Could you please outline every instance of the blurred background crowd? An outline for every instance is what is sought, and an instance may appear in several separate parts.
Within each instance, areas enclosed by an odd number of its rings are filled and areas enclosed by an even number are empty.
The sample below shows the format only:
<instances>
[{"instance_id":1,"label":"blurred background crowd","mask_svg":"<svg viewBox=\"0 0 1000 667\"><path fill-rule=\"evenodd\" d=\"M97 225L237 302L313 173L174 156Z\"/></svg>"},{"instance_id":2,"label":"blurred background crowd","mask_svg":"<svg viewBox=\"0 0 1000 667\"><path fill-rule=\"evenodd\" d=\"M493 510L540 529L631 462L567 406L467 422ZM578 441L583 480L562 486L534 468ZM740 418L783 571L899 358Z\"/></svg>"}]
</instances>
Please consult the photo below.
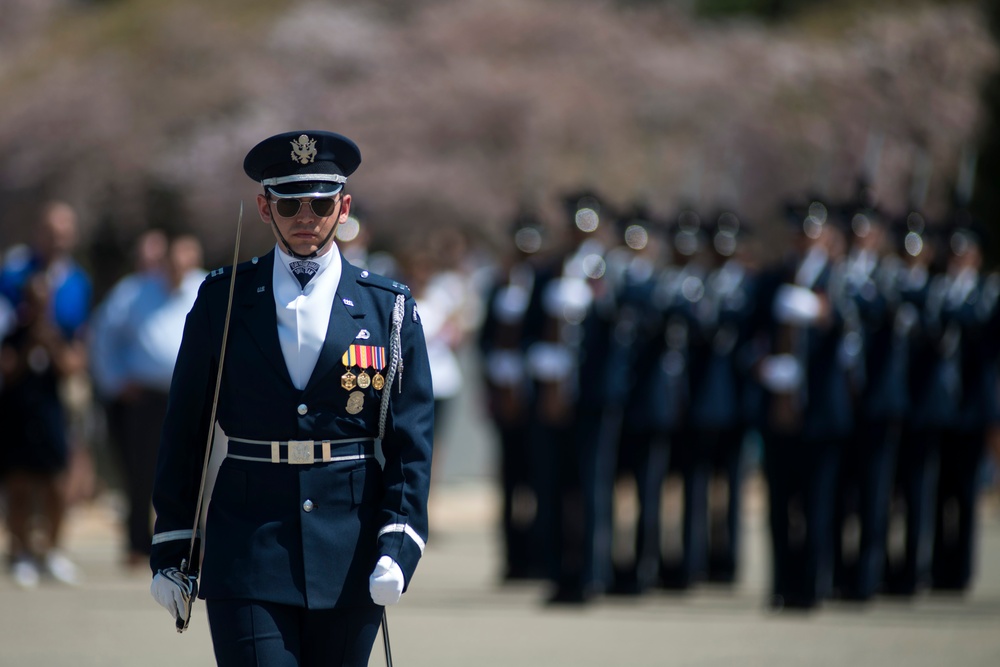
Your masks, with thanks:
<instances>
[{"instance_id":1,"label":"blurred background crowd","mask_svg":"<svg viewBox=\"0 0 1000 667\"><path fill-rule=\"evenodd\" d=\"M872 4L817 0L528 2L388 1L361 8L342 3L170 2L111 0L7 1L0 31L0 198L0 331L3 335L0 462L10 577L30 589L47 575L72 585L84 576L60 547L67 507L112 491L122 498L123 567L145 568L150 536L149 496L166 394L185 315L206 272L231 258L238 202L256 194L238 168L246 149L272 132L316 126L357 138L365 160L351 186L354 217L337 231L338 246L349 261L408 284L419 305L432 366L438 422L435 466L463 445L446 441L459 396L476 388L495 452L504 581L547 580L552 603L583 604L597 597L738 581L747 480L760 480L769 519L772 608L812 609L830 597L864 602L876 595L912 596L926 589L965 591L974 583L976 507L984 492L996 492L1000 434L1000 275L998 271L1000 142L1000 13L992 3L913 1ZM266 252L273 242L267 227L245 219L242 259Z\"/></svg>"}]
</instances>

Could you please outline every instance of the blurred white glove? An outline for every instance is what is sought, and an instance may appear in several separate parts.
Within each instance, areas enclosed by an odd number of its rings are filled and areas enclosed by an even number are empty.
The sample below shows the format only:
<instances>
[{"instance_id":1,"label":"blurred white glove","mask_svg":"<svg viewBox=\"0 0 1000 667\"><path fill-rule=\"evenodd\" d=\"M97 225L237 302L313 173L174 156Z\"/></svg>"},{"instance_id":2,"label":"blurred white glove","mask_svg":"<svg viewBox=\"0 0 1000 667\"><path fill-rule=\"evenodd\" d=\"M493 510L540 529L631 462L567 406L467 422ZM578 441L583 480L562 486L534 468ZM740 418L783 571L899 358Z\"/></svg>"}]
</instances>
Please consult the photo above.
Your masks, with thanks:
<instances>
[{"instance_id":1,"label":"blurred white glove","mask_svg":"<svg viewBox=\"0 0 1000 667\"><path fill-rule=\"evenodd\" d=\"M190 579L176 568L169 568L158 571L154 576L150 588L151 596L172 615L175 620L180 619L186 622L188 618L190 597L193 593L193 588Z\"/></svg>"},{"instance_id":2,"label":"blurred white glove","mask_svg":"<svg viewBox=\"0 0 1000 667\"><path fill-rule=\"evenodd\" d=\"M789 354L769 355L761 361L759 375L762 384L771 391L777 393L789 393L799 388L803 381L803 369L797 358Z\"/></svg>"},{"instance_id":3,"label":"blurred white glove","mask_svg":"<svg viewBox=\"0 0 1000 667\"><path fill-rule=\"evenodd\" d=\"M384 606L396 604L400 599L404 586L404 575L398 564L390 556L381 556L369 579L371 599L377 604Z\"/></svg>"},{"instance_id":4,"label":"blurred white glove","mask_svg":"<svg viewBox=\"0 0 1000 667\"><path fill-rule=\"evenodd\" d=\"M776 320L782 323L803 326L813 325L822 315L822 301L813 291L796 285L784 284L777 291L773 306L773 313Z\"/></svg>"}]
</instances>

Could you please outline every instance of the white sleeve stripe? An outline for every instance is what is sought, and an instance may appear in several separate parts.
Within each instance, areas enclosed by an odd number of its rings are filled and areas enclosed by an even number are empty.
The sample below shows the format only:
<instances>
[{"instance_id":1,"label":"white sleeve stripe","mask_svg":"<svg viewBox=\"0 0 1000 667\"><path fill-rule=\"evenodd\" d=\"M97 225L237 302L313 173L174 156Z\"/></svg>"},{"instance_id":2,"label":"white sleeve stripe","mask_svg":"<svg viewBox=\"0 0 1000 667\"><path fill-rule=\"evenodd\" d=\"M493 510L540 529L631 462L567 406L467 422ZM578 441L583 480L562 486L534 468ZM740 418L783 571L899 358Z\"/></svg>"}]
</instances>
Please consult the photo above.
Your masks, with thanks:
<instances>
[{"instance_id":1,"label":"white sleeve stripe","mask_svg":"<svg viewBox=\"0 0 1000 667\"><path fill-rule=\"evenodd\" d=\"M157 534L153 536L152 541L153 545L159 544L170 541L183 540L190 540L193 532L190 528L183 530L175 530ZM200 530L198 535L200 538Z\"/></svg>"},{"instance_id":2,"label":"white sleeve stripe","mask_svg":"<svg viewBox=\"0 0 1000 667\"><path fill-rule=\"evenodd\" d=\"M378 538L388 533L399 532L403 532L411 538L415 542L419 549L421 554L423 554L425 547L425 542L416 531L406 524L397 524L385 525L378 533Z\"/></svg>"}]
</instances>

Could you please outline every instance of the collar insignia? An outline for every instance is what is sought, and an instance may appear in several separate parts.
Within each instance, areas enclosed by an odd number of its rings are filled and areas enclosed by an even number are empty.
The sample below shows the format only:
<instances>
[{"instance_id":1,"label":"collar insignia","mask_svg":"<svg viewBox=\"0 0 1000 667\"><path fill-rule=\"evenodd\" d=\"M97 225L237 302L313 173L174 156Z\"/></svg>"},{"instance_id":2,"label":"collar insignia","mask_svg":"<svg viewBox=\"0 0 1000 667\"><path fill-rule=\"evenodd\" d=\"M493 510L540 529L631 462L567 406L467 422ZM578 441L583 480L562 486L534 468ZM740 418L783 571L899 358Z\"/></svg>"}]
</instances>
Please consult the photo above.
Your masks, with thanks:
<instances>
[{"instance_id":1,"label":"collar insignia","mask_svg":"<svg viewBox=\"0 0 1000 667\"><path fill-rule=\"evenodd\" d=\"M308 164L314 162L317 153L315 139L310 139L307 135L303 134L296 140L290 142L292 146L291 159L301 164Z\"/></svg>"},{"instance_id":2,"label":"collar insignia","mask_svg":"<svg viewBox=\"0 0 1000 667\"><path fill-rule=\"evenodd\" d=\"M342 299L342 300L344 304L350 307L354 307L354 303L351 299L345 298Z\"/></svg>"},{"instance_id":3,"label":"collar insignia","mask_svg":"<svg viewBox=\"0 0 1000 667\"><path fill-rule=\"evenodd\" d=\"M265 292L265 286L259 286L257 289L257 293L261 293Z\"/></svg>"}]
</instances>

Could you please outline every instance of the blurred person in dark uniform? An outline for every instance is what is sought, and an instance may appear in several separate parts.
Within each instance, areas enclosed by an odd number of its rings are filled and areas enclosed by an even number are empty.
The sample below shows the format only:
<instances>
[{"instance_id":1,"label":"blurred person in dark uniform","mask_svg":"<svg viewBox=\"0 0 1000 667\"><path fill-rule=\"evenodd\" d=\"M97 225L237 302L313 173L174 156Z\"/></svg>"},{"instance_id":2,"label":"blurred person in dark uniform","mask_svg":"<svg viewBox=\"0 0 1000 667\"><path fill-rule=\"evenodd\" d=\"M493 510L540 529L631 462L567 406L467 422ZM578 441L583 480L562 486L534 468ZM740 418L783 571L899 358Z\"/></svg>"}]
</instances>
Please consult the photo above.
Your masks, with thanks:
<instances>
[{"instance_id":1,"label":"blurred person in dark uniform","mask_svg":"<svg viewBox=\"0 0 1000 667\"><path fill-rule=\"evenodd\" d=\"M618 220L618 231L623 244L609 253L609 269L618 274L614 281L616 302L611 351L606 360L608 367L609 404L614 404L615 420L610 426L618 428L616 473L619 480L628 479L633 481L638 512L634 526L611 525L615 535L635 535L631 548L614 548L614 579L610 592L620 594L641 594L654 587L658 580L661 552L661 513L662 489L668 462L669 447L668 436L671 414L676 418L677 410L671 410L669 388L660 362L663 355L664 309L657 308L655 294L665 267L667 241L663 223L655 219L640 201ZM624 501L620 488L614 499Z\"/></svg>"},{"instance_id":2,"label":"blurred person in dark uniform","mask_svg":"<svg viewBox=\"0 0 1000 667\"><path fill-rule=\"evenodd\" d=\"M1000 276L982 274L984 230L970 220L960 220L949 238L950 257L941 295L941 316L945 331L943 345L950 348L955 363L951 377L958 397L956 409L943 434L941 442L939 479L936 500L936 522L932 569L933 588L940 590L963 592L969 589L974 571L975 534L977 503L981 489L980 473L986 450L986 435L996 420L998 342L1000 338L1000 314L997 309L1000 292Z\"/></svg>"},{"instance_id":3,"label":"blurred person in dark uniform","mask_svg":"<svg viewBox=\"0 0 1000 667\"><path fill-rule=\"evenodd\" d=\"M555 253L547 270L539 274L535 289L543 314L537 331L530 335L526 359L537 399L531 436L537 479L539 544L545 544L548 576L555 586L549 602L576 604L592 598L595 572L604 564L595 563L594 535L599 518L594 513L606 506L586 490L593 487L598 444L603 443L600 425L603 370L601 348L607 341L594 308L604 273L607 225L602 223L602 202L590 192L580 192L563 198L569 230L566 245Z\"/></svg>"},{"instance_id":4,"label":"blurred person in dark uniform","mask_svg":"<svg viewBox=\"0 0 1000 667\"><path fill-rule=\"evenodd\" d=\"M235 268L213 270L203 283L187 321L172 380L153 493L156 520L151 558L153 596L181 625L187 622L194 585L191 576L201 573L198 596L205 599L217 663L221 665L366 665L385 605L395 604L410 584L428 536L427 508L433 435L433 395L421 320L406 286L348 264L333 241L334 231L348 218L352 199L343 186L361 162L360 151L351 139L327 131L295 131L266 138L247 153L243 170L264 189L257 197L257 212L276 237L274 249ZM216 416L229 444L209 504L204 536L195 533L196 506L219 364L223 366ZM224 362L220 357L231 289L233 297ZM204 559L199 568L197 553L204 538Z\"/></svg>"},{"instance_id":5,"label":"blurred person in dark uniform","mask_svg":"<svg viewBox=\"0 0 1000 667\"><path fill-rule=\"evenodd\" d=\"M890 497L902 416L906 403L906 321L897 321L898 296L892 275L898 268L894 256L888 254L886 226L879 211L863 203L845 214L852 243L845 265L844 294L856 313L861 341L860 359L854 379L857 406L854 436L846 440L840 470L834 530L834 587L841 598L865 602L880 590L885 557ZM859 533L856 545L848 545L843 537L852 517L856 517Z\"/></svg>"},{"instance_id":6,"label":"blurred person in dark uniform","mask_svg":"<svg viewBox=\"0 0 1000 667\"><path fill-rule=\"evenodd\" d=\"M681 551L679 565L666 564L661 573L661 582L666 588L682 590L705 579L707 575L708 540L708 491L711 467L712 447L699 436L700 409L718 398L694 391L703 378L706 344L700 330L699 313L705 306L706 288L705 284L712 267L710 238L701 216L692 209L682 208L674 222L672 233L674 265L665 277L658 300L667 307L664 325L664 336L669 351L673 387L666 393L678 399L679 419L671 434L670 470L679 473L683 485Z\"/></svg>"},{"instance_id":7,"label":"blurred person in dark uniform","mask_svg":"<svg viewBox=\"0 0 1000 667\"><path fill-rule=\"evenodd\" d=\"M902 554L888 552L884 592L895 595L911 596L930 584L941 433L957 406L954 377L954 345L941 346L945 340L941 317L941 274L944 252L939 234L930 229L921 213L914 210L898 225L896 242L902 262L894 278L894 289L900 298L893 323L896 335L893 353L905 352L906 399L896 460L894 503L889 507L902 507L904 534Z\"/></svg>"},{"instance_id":8,"label":"blurred person in dark uniform","mask_svg":"<svg viewBox=\"0 0 1000 667\"><path fill-rule=\"evenodd\" d=\"M737 575L739 560L743 487L745 472L744 442L752 400L748 383L750 328L755 316L757 268L750 249L747 224L731 210L717 215L711 230L711 247L717 263L705 281L706 293L702 307L698 309L699 336L703 342L703 357L693 369L694 376L692 421L699 438L710 454L712 485L708 490L707 533L708 538L707 575L709 582L733 583Z\"/></svg>"},{"instance_id":9,"label":"blurred person in dark uniform","mask_svg":"<svg viewBox=\"0 0 1000 667\"><path fill-rule=\"evenodd\" d=\"M770 603L772 608L812 609L830 593L832 574L832 530L835 488L840 451L853 426L852 401L849 373L853 349L844 345L847 332L843 300L838 297L838 270L846 248L842 232L827 220L827 207L814 200L804 218L795 215L799 235L796 251L788 261L762 277L760 311L755 328L758 359L754 367L764 391L759 420L764 444L764 463L767 478L773 573Z\"/></svg>"},{"instance_id":10,"label":"blurred person in dark uniform","mask_svg":"<svg viewBox=\"0 0 1000 667\"><path fill-rule=\"evenodd\" d=\"M63 394L65 383L86 369L86 349L83 338L90 308L91 286L88 276L71 257L76 243L77 219L73 208L62 202L48 202L43 208L33 245L12 249L0 274L0 292L13 306L17 315L16 325L4 341L1 409L6 433L0 451L0 469L4 476L8 508L7 522L11 537L10 567L15 582L22 587L36 587L42 572L63 583L76 584L81 580L79 571L62 550L62 530L68 502L67 477L74 445L70 431L71 409ZM32 534L35 502L40 500L44 507L44 538L37 545Z\"/></svg>"},{"instance_id":11,"label":"blurred person in dark uniform","mask_svg":"<svg viewBox=\"0 0 1000 667\"><path fill-rule=\"evenodd\" d=\"M180 236L170 241L160 266L148 266L155 261L151 254L162 232L153 231L140 237L139 261L149 267L121 279L95 311L90 334L90 360L92 377L101 397L111 408L113 431L121 462L128 506L126 522L127 549L126 564L134 568L148 561L152 536L151 515L151 495L160 434L166 412L171 377L182 337L184 324L206 272L202 268L202 250L200 242L193 236Z\"/></svg>"},{"instance_id":12,"label":"blurred person in dark uniform","mask_svg":"<svg viewBox=\"0 0 1000 667\"><path fill-rule=\"evenodd\" d=\"M523 206L515 217L510 232L510 246L503 249L498 269L492 283L486 290L486 309L477 340L482 361L487 409L498 435L500 449L501 523L504 551L502 579L513 580L539 577L543 575L542 559L534 540L534 529L537 513L538 491L534 485L529 437L531 408L535 398L526 368L525 355L532 318L537 318L538 308L530 308L537 272L537 253L542 249L543 237L541 223L532 209Z\"/></svg>"}]
</instances>

